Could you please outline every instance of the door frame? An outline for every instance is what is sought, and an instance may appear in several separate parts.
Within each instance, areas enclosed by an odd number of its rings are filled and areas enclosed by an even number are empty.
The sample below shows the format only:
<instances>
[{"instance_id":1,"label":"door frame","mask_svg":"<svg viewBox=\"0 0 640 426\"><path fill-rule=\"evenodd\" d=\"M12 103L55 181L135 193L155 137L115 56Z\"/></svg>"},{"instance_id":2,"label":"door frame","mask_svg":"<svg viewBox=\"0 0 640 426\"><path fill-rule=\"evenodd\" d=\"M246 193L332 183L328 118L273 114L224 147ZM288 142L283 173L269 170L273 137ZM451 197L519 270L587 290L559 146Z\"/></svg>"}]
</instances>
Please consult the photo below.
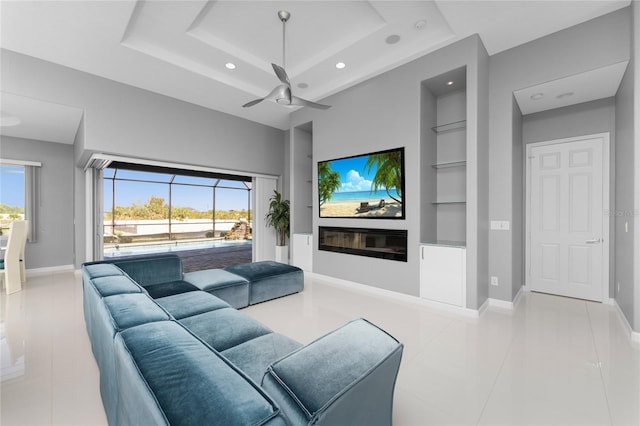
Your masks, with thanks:
<instances>
[{"instance_id":1,"label":"door frame","mask_svg":"<svg viewBox=\"0 0 640 426\"><path fill-rule=\"evenodd\" d=\"M610 191L610 132L594 134L532 143L526 144L524 152L525 178L525 289L531 290L531 227L530 223L531 213L531 162L531 150L536 147L569 143L590 139L602 139L603 146L602 167L603 179L602 212L603 216L602 243L603 254L602 265L602 286L601 290L602 302L607 302L610 298L610 285L609 281L610 275L610 215L606 213L610 211L611 204Z\"/></svg>"}]
</instances>

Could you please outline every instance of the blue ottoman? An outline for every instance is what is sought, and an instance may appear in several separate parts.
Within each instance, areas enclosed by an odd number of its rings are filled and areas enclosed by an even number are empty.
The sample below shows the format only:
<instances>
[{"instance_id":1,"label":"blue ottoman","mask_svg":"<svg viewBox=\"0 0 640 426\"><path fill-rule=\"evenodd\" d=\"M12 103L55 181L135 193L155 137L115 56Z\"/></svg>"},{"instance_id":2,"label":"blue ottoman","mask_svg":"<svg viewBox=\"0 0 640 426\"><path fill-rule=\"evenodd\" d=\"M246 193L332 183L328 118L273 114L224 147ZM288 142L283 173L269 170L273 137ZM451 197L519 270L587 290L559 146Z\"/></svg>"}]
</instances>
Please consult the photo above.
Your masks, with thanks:
<instances>
[{"instance_id":1,"label":"blue ottoman","mask_svg":"<svg viewBox=\"0 0 640 426\"><path fill-rule=\"evenodd\" d=\"M249 281L243 277L223 269L210 269L185 273L183 279L201 290L209 293L223 300L236 309L248 306L249 302Z\"/></svg>"},{"instance_id":2,"label":"blue ottoman","mask_svg":"<svg viewBox=\"0 0 640 426\"><path fill-rule=\"evenodd\" d=\"M249 305L254 304L302 291L304 287L304 275L302 269L289 265L271 261L257 262L232 266L224 268L224 270L244 278L249 282Z\"/></svg>"}]
</instances>

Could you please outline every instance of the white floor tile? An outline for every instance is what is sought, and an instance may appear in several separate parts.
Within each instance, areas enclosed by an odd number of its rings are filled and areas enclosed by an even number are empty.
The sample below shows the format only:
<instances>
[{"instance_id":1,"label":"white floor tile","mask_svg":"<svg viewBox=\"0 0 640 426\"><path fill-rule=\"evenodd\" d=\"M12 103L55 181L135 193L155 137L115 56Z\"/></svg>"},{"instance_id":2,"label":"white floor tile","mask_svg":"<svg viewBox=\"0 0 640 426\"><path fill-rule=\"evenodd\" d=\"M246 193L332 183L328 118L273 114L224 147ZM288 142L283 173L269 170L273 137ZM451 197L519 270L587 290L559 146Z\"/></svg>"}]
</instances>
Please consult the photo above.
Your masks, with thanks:
<instances>
[{"instance_id":1,"label":"white floor tile","mask_svg":"<svg viewBox=\"0 0 640 426\"><path fill-rule=\"evenodd\" d=\"M478 319L471 319L417 304L394 300L313 277L306 280L304 292L246 308L244 312L277 331L305 344L355 318L363 317L384 329L401 341L405 347L394 399L394 424L411 426L434 425L554 425L611 424L640 426L640 348L631 344L613 306L526 292L513 311L490 308ZM29 278L25 291L9 296L1 295L0 350L2 380L0 390L0 425L105 425L106 421L99 394L98 373L87 336L83 319L81 280L71 272Z\"/></svg>"}]
</instances>

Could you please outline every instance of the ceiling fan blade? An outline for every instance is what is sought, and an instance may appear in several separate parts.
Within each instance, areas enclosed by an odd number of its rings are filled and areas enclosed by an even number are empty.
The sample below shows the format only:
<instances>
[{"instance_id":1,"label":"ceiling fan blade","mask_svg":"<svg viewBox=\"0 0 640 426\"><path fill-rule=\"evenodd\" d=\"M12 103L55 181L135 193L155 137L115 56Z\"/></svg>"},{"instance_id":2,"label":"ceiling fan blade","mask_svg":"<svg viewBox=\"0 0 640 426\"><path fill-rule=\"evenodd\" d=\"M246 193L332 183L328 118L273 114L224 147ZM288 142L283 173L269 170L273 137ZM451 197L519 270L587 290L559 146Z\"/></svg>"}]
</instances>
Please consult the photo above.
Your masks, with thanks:
<instances>
[{"instance_id":1,"label":"ceiling fan blade","mask_svg":"<svg viewBox=\"0 0 640 426\"><path fill-rule=\"evenodd\" d=\"M330 108L332 106L317 103L310 101L295 96L291 96L291 105L304 106L318 109L322 109L325 110Z\"/></svg>"},{"instance_id":2,"label":"ceiling fan blade","mask_svg":"<svg viewBox=\"0 0 640 426\"><path fill-rule=\"evenodd\" d=\"M276 75L282 83L286 84L286 85L290 86L290 82L288 76L286 72L283 68L278 65L272 62L272 66Z\"/></svg>"},{"instance_id":3,"label":"ceiling fan blade","mask_svg":"<svg viewBox=\"0 0 640 426\"><path fill-rule=\"evenodd\" d=\"M265 99L263 98L259 99L257 99L247 103L243 105L244 108L251 107L263 101Z\"/></svg>"}]
</instances>

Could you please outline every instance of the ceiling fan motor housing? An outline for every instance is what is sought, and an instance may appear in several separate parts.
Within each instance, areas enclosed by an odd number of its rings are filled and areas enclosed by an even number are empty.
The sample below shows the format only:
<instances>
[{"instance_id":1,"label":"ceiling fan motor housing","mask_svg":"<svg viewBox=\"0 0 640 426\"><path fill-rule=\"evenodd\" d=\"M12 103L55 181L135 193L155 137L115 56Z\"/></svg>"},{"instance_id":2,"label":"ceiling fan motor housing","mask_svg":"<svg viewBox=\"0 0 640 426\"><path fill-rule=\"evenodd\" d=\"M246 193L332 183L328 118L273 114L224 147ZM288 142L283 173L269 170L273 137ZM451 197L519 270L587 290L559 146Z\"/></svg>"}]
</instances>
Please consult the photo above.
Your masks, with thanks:
<instances>
[{"instance_id":1,"label":"ceiling fan motor housing","mask_svg":"<svg viewBox=\"0 0 640 426\"><path fill-rule=\"evenodd\" d=\"M282 10L278 12L278 16L281 21L283 22L287 22L291 15L288 11L286 11Z\"/></svg>"}]
</instances>

